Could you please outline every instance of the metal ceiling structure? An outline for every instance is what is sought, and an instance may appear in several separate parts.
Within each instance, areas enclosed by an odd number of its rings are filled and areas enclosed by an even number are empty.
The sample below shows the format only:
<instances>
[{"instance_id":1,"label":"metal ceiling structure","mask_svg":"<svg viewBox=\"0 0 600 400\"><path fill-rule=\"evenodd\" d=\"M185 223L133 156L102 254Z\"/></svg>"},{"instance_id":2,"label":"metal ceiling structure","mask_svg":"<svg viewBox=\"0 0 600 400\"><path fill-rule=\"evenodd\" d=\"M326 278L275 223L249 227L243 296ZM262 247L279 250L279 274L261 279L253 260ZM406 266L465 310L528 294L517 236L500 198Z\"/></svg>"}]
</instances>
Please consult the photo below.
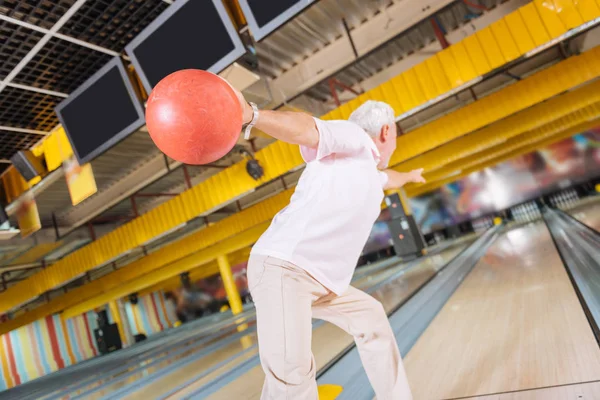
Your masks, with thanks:
<instances>
[{"instance_id":1,"label":"metal ceiling structure","mask_svg":"<svg viewBox=\"0 0 600 400\"><path fill-rule=\"evenodd\" d=\"M247 95L273 107L284 103L321 115L336 107L335 99L343 101L372 88L442 49L435 25L450 43L456 42L525 4L526 0L433 1L411 0L320 0L256 46L262 79L247 90ZM58 103L115 55L122 55L124 46L171 3L163 0L97 0L24 1L10 0L0 3L0 144L0 171L9 164L2 162L19 150L31 147L59 124L53 110ZM71 206L64 178L56 179L36 195L44 229L26 242L13 240L1 248L0 272L5 283L4 289L39 271L43 261L49 263L162 203L241 159L239 155L233 154L212 166L185 167L165 157L155 147L143 128L91 162L100 192L76 207ZM33 308L65 292L106 275L153 251L295 185L301 171L294 171L207 215L202 215L160 238L95 269L23 307L18 312ZM540 69L562 60L565 49L553 47L500 74L495 75L400 122L403 131L412 130L438 117L470 103ZM60 247L17 270L14 261L41 244L62 239ZM260 137L253 142L255 152L267 146L272 140ZM318 69L328 60L336 60L337 64L328 69ZM312 76L304 86L294 85L301 77ZM357 49L339 50L353 42ZM344 51L350 51L351 58L345 60ZM415 17L408 23L404 14ZM577 42L573 42L573 51L577 51ZM380 29L390 31L381 36Z\"/></svg>"},{"instance_id":2,"label":"metal ceiling structure","mask_svg":"<svg viewBox=\"0 0 600 400\"><path fill-rule=\"evenodd\" d=\"M88 1L62 0L58 2L42 0L26 1L9 0L0 3L0 57L3 61L0 71L0 159L8 159L17 151L29 148L59 124L54 108L59 102L105 64L112 56L120 54L126 44L169 5L160 0L136 1Z\"/></svg>"}]
</instances>

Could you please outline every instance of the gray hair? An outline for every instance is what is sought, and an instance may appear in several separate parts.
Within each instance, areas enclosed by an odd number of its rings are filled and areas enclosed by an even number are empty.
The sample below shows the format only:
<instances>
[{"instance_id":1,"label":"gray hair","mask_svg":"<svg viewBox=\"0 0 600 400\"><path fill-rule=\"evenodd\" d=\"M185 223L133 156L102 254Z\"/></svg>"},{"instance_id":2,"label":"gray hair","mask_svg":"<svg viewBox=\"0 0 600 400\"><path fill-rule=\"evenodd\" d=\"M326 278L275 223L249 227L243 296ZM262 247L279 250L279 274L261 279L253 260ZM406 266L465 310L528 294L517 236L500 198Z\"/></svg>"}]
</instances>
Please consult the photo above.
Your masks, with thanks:
<instances>
[{"instance_id":1,"label":"gray hair","mask_svg":"<svg viewBox=\"0 0 600 400\"><path fill-rule=\"evenodd\" d=\"M386 125L391 126L395 124L395 116L392 107L386 103L372 100L369 100L364 103L350 115L349 120L350 121L358 125L371 136L376 137L381 131L382 127Z\"/></svg>"}]
</instances>

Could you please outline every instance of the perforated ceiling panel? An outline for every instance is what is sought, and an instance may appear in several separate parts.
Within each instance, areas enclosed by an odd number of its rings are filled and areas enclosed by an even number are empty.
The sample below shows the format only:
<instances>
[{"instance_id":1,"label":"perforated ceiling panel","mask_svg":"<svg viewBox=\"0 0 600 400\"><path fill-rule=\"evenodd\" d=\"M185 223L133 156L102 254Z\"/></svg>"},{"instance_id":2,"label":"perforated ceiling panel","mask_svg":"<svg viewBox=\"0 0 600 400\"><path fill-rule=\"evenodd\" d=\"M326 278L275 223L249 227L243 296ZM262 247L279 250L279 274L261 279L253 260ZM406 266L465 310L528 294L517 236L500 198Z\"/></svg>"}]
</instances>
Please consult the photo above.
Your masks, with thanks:
<instances>
[{"instance_id":1,"label":"perforated ceiling panel","mask_svg":"<svg viewBox=\"0 0 600 400\"><path fill-rule=\"evenodd\" d=\"M4 0L0 2L0 13L15 19L30 23L39 26L43 28L50 29L64 14L75 2L75 0Z\"/></svg>"},{"instance_id":2,"label":"perforated ceiling panel","mask_svg":"<svg viewBox=\"0 0 600 400\"><path fill-rule=\"evenodd\" d=\"M0 80L3 80L20 61L35 45L42 38L42 33L35 31L4 21L0 21L0 61Z\"/></svg>"},{"instance_id":3,"label":"perforated ceiling panel","mask_svg":"<svg viewBox=\"0 0 600 400\"><path fill-rule=\"evenodd\" d=\"M120 53L130 41L168 7L170 2L161 0L88 0L75 10L68 12L78 0L0 0L0 14L5 17L0 23L0 160L8 159L17 151L29 147L43 138L45 132L49 132L60 124L53 108L108 62L116 53ZM56 34L49 32L59 21L63 24ZM38 132L18 132L12 128L34 130ZM44 46L35 46L44 38ZM0 162L0 171L7 165Z\"/></svg>"},{"instance_id":4,"label":"perforated ceiling panel","mask_svg":"<svg viewBox=\"0 0 600 400\"><path fill-rule=\"evenodd\" d=\"M58 119L54 111L54 107L63 99L54 96L8 87L2 91L0 98L0 126L7 126L32 129L43 131L49 131L58 125ZM0 154L0 158L4 158L5 154Z\"/></svg>"},{"instance_id":5,"label":"perforated ceiling panel","mask_svg":"<svg viewBox=\"0 0 600 400\"><path fill-rule=\"evenodd\" d=\"M18 133L9 131L1 130L0 128L0 154L6 154L9 158L15 153L20 150L23 150L31 148L34 145L41 139L40 135L24 133ZM0 166L4 165L3 162Z\"/></svg>"},{"instance_id":6,"label":"perforated ceiling panel","mask_svg":"<svg viewBox=\"0 0 600 400\"><path fill-rule=\"evenodd\" d=\"M59 32L115 51L122 51L129 42L164 10L168 7L167 3L161 0L96 0L86 2L82 8L67 22Z\"/></svg>"},{"instance_id":7,"label":"perforated ceiling panel","mask_svg":"<svg viewBox=\"0 0 600 400\"><path fill-rule=\"evenodd\" d=\"M74 90L109 61L112 56L56 38L52 38L36 55L15 78L14 82L26 85L55 91L68 94Z\"/></svg>"}]
</instances>

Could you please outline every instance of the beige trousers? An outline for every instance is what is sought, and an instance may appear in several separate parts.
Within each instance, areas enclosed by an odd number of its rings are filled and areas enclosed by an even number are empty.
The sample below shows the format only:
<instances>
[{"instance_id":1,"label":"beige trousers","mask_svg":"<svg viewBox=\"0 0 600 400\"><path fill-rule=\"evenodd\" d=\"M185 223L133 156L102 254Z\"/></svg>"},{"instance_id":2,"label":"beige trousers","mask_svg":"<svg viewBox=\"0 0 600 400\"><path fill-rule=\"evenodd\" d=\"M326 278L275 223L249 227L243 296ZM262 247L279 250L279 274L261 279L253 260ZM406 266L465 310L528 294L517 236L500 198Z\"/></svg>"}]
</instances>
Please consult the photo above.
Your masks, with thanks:
<instances>
[{"instance_id":1,"label":"beige trousers","mask_svg":"<svg viewBox=\"0 0 600 400\"><path fill-rule=\"evenodd\" d=\"M261 400L317 400L316 368L311 349L312 327L312 317L333 323L353 336L368 377L379 400L408 400L412 398L397 344L386 314L380 302L358 289L351 287L341 296L332 293L301 268L277 258L251 255L248 266L248 285L256 307L259 350L261 363L266 376Z\"/></svg>"}]
</instances>

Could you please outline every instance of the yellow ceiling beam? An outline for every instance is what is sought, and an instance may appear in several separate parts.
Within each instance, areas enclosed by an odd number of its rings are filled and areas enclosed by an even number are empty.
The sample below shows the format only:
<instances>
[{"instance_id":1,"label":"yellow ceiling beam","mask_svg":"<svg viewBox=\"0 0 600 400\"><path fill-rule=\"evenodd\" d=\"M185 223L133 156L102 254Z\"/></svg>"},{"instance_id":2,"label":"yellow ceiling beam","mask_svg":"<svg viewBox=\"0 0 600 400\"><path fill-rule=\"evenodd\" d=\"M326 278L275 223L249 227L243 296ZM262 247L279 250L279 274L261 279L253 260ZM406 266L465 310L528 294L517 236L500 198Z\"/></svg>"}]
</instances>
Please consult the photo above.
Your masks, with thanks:
<instances>
[{"instance_id":1,"label":"yellow ceiling beam","mask_svg":"<svg viewBox=\"0 0 600 400\"><path fill-rule=\"evenodd\" d=\"M218 263L215 260L205 265L199 267L190 271L190 280L195 281L209 277L219 273ZM140 297L141 296L158 291L166 291L174 289L181 286L181 281L179 277L173 277L147 288L139 292ZM249 247L228 255L228 256L233 266L244 262L248 260L251 248Z\"/></svg>"},{"instance_id":2,"label":"yellow ceiling beam","mask_svg":"<svg viewBox=\"0 0 600 400\"><path fill-rule=\"evenodd\" d=\"M480 170L531 152L538 150L561 140L565 139L589 129L596 127L600 124L600 119L584 122L571 128L559 129L553 135L541 136L537 140L533 139L524 141L510 151L506 151L503 147L498 147L496 152L480 156L476 155L469 161L468 166L455 170L450 169L447 175L443 178L431 181L424 185L414 186L406 190L409 196L413 197L428 193L445 185L456 181Z\"/></svg>"},{"instance_id":3,"label":"yellow ceiling beam","mask_svg":"<svg viewBox=\"0 0 600 400\"><path fill-rule=\"evenodd\" d=\"M169 291L181 286L181 281L180 277L172 277L157 284L147 288L137 293L140 297L154 292L161 291ZM190 277L195 280L205 277L211 276L218 273L218 267L216 262L211 262L195 269L190 271ZM192 278L192 276L196 277L197 278ZM200 278L197 276L201 276Z\"/></svg>"},{"instance_id":4,"label":"yellow ceiling beam","mask_svg":"<svg viewBox=\"0 0 600 400\"><path fill-rule=\"evenodd\" d=\"M474 156L474 161L471 166L465 169L456 171L448 171L448 177L413 188L406 192L411 197L416 197L433 191L445 185L457 181L483 169L491 167L525 154L532 152L550 145L554 143L571 137L577 134L596 127L600 124L600 118L595 120L583 122L573 127L563 130L559 130L553 135L541 137L539 141L524 141L522 146L507 153L500 149L495 157L484 156L479 159Z\"/></svg>"},{"instance_id":5,"label":"yellow ceiling beam","mask_svg":"<svg viewBox=\"0 0 600 400\"><path fill-rule=\"evenodd\" d=\"M579 126L585 119L577 118L577 115L586 114L591 117L596 117L600 116L600 103L597 103L592 106L568 116L564 117L557 121L553 121L548 127L542 127L510 139L504 143L498 145L476 154L470 157L448 164L443 169L438 169L431 173L425 175L428 182L434 182L445 178L449 175L448 171L454 172L468 169L479 163L496 158L501 155L508 154L518 150L525 146L540 142L574 126ZM418 185L412 185L408 190L419 187Z\"/></svg>"},{"instance_id":6,"label":"yellow ceiling beam","mask_svg":"<svg viewBox=\"0 0 600 400\"><path fill-rule=\"evenodd\" d=\"M422 166L425 170L425 178L430 182L448 176L457 170L469 168L464 160L481 157L489 152L493 152L500 147L506 151L519 144L523 133L529 137L534 137L546 131L548 126L566 126L578 118L593 119L600 114L598 107L600 100L600 81L588 85L530 108L522 112L448 144L397 167L398 170L407 170ZM415 185L411 185L406 188L410 189Z\"/></svg>"},{"instance_id":7,"label":"yellow ceiling beam","mask_svg":"<svg viewBox=\"0 0 600 400\"><path fill-rule=\"evenodd\" d=\"M11 261L11 265L27 264L35 262L39 260L46 255L59 247L63 244L63 241L57 241L59 242L42 243L35 246L30 249L15 259Z\"/></svg>"},{"instance_id":8,"label":"yellow ceiling beam","mask_svg":"<svg viewBox=\"0 0 600 400\"><path fill-rule=\"evenodd\" d=\"M252 245L268 227L270 223L266 222L249 229L233 237L224 240L212 246L193 254L183 258L173 263L133 280L124 283L100 295L81 302L65 310L62 315L64 319L73 317L102 306L112 301L152 286L160 282L215 260L218 256L231 253Z\"/></svg>"},{"instance_id":9,"label":"yellow ceiling beam","mask_svg":"<svg viewBox=\"0 0 600 400\"><path fill-rule=\"evenodd\" d=\"M159 291L168 292L176 289L182 286L181 279L179 276L173 276L161 282L137 292L139 297ZM191 281L196 281L213 276L219 273L218 268L215 263L211 262L201 266L189 272Z\"/></svg>"},{"instance_id":10,"label":"yellow ceiling beam","mask_svg":"<svg viewBox=\"0 0 600 400\"><path fill-rule=\"evenodd\" d=\"M411 170L417 168L424 168L429 174L439 169L447 170L447 165L453 163L494 146L502 143L525 132L533 130L539 127L569 115L576 110L585 108L600 101L600 81L596 81L531 107L470 134L457 139L424 154L399 165L400 169Z\"/></svg>"},{"instance_id":11,"label":"yellow ceiling beam","mask_svg":"<svg viewBox=\"0 0 600 400\"><path fill-rule=\"evenodd\" d=\"M271 220L275 214L289 202L293 189L289 189L197 232L189 235L154 252L120 269L83 286L74 289L20 316L0 325L0 332L9 331L49 315L57 313L82 301L112 289L130 280L137 278L205 248L214 245L251 227Z\"/></svg>"}]
</instances>

